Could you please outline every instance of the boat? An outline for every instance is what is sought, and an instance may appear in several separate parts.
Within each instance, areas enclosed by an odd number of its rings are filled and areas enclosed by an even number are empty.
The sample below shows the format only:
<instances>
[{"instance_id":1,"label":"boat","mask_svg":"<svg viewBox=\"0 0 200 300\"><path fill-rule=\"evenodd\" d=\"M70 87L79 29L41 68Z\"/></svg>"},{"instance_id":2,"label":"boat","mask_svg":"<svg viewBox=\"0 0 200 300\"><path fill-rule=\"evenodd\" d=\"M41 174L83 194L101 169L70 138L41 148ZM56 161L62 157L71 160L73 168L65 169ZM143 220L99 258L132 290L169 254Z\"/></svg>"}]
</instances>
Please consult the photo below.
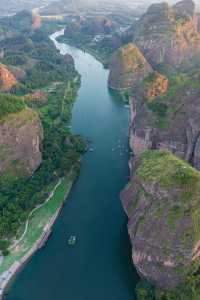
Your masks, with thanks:
<instances>
[{"instance_id":1,"label":"boat","mask_svg":"<svg viewBox=\"0 0 200 300\"><path fill-rule=\"evenodd\" d=\"M130 108L130 105L127 104L123 106L125 106L125 108Z\"/></svg>"},{"instance_id":2,"label":"boat","mask_svg":"<svg viewBox=\"0 0 200 300\"><path fill-rule=\"evenodd\" d=\"M95 149L91 148L90 147L89 152L94 152L94 150Z\"/></svg>"},{"instance_id":3,"label":"boat","mask_svg":"<svg viewBox=\"0 0 200 300\"><path fill-rule=\"evenodd\" d=\"M72 246L76 244L76 240L77 240L76 236L72 235L71 235L68 240L68 245L71 245Z\"/></svg>"}]
</instances>

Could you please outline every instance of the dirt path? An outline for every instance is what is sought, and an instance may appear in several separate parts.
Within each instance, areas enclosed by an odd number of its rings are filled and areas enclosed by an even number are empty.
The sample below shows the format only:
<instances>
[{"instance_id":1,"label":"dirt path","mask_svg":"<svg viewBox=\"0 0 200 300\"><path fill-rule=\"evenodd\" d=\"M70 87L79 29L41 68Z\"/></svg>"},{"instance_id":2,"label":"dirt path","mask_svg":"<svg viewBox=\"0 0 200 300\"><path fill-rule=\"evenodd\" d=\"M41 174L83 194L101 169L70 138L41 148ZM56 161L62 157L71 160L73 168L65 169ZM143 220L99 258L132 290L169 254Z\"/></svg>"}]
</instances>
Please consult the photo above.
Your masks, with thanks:
<instances>
[{"instance_id":1,"label":"dirt path","mask_svg":"<svg viewBox=\"0 0 200 300\"><path fill-rule=\"evenodd\" d=\"M8 249L11 251L14 250L23 239L27 232L29 224L30 219L35 212L40 208L46 205L54 195L55 192L59 185L61 184L62 180L63 179L59 179L58 183L56 185L52 191L51 192L49 196L44 203L37 206L32 210L28 216L26 223L24 232L23 233L19 239L15 241L15 243L11 245L12 246Z\"/></svg>"}]
</instances>

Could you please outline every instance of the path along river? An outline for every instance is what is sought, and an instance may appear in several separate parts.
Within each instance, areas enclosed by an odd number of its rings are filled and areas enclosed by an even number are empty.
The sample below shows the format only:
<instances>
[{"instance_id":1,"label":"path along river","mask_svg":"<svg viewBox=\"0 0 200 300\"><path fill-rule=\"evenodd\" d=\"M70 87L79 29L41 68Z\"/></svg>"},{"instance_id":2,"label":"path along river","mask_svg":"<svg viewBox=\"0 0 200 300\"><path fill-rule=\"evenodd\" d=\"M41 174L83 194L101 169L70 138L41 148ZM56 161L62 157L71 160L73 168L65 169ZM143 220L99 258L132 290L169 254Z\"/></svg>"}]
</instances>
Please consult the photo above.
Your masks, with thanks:
<instances>
[{"instance_id":1,"label":"path along river","mask_svg":"<svg viewBox=\"0 0 200 300\"><path fill-rule=\"evenodd\" d=\"M87 152L84 156L80 176L73 188L59 218L54 227L53 233L45 248L35 254L30 261L17 276L8 293L5 300L135 300L134 287L137 280L137 276L131 261L131 250L126 227L127 220L122 208L119 198L119 194L127 181L129 173L128 166L128 137L129 111L118 97L110 93L107 86L108 71L92 56L76 48L56 42L55 38L62 33L57 32L50 37L62 54L70 53L75 60L76 68L81 75L81 87L73 109L72 124L72 131L89 139L92 143L93 152ZM71 248L67 243L68 236L72 234L77 235L77 244Z\"/></svg>"}]
</instances>

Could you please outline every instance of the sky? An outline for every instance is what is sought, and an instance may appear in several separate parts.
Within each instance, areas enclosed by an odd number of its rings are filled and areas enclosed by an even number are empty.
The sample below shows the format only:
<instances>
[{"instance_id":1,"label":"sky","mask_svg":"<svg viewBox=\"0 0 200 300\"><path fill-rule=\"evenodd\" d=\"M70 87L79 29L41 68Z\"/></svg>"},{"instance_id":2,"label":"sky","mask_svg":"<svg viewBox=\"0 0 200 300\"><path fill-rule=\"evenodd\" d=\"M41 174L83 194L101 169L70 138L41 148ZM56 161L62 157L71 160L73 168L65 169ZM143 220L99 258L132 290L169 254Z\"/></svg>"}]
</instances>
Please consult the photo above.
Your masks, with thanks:
<instances>
[{"instance_id":1,"label":"sky","mask_svg":"<svg viewBox=\"0 0 200 300\"><path fill-rule=\"evenodd\" d=\"M114 1L118 1L118 2L120 1L120 3L128 3L132 4L136 3L141 4L146 3L144 4L156 3L163 2L167 2L171 4L173 4L179 1L179 0L111 0ZM200 5L200 0L193 0L195 3ZM104 0L98 0L101 1L106 1ZM95 0L90 0L93 1L95 2ZM110 1L110 0L106 0L109 1Z\"/></svg>"},{"instance_id":2,"label":"sky","mask_svg":"<svg viewBox=\"0 0 200 300\"><path fill-rule=\"evenodd\" d=\"M168 2L170 4L174 4L180 1L181 0L98 0L101 1L110 1L114 2L114 1L122 3L120 4L124 3L127 3L133 6L138 5L145 5L143 4L150 5L151 3ZM200 0L193 0L198 7L200 7ZM97 0L90 0L95 2Z\"/></svg>"},{"instance_id":3,"label":"sky","mask_svg":"<svg viewBox=\"0 0 200 300\"><path fill-rule=\"evenodd\" d=\"M167 2L170 4L173 4L181 0L82 0L83 2L85 1L89 3L94 3L92 4L99 2L108 2L117 3L117 2L121 4L130 4L132 6L144 5L145 4L147 5L152 3ZM199 6L200 6L200 0L192 0Z\"/></svg>"}]
</instances>

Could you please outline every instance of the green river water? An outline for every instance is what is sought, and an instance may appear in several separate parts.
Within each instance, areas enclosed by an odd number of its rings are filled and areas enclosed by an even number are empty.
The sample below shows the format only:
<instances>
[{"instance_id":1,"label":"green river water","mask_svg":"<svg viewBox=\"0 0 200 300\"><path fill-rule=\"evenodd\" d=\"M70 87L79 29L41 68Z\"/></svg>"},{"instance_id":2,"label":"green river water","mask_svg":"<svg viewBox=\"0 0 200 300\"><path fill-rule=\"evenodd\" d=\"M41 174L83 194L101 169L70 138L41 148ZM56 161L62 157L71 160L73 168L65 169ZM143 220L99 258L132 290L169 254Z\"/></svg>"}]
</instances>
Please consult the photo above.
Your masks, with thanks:
<instances>
[{"instance_id":1,"label":"green river water","mask_svg":"<svg viewBox=\"0 0 200 300\"><path fill-rule=\"evenodd\" d=\"M68 53L72 55L75 61L76 67L82 78L81 87L73 109L72 126L72 131L82 135L90 140L94 152L88 152L84 155L79 179L75 183L67 201L53 229L53 233L45 248L35 254L29 262L17 276L8 293L5 300L135 300L134 288L138 278L131 261L131 249L126 226L127 220L120 202L119 194L128 180L128 135L129 111L117 96L111 94L107 87L108 71L103 68L102 64L90 55L76 48L54 41L61 32L57 32L51 37L62 54ZM77 235L77 244L71 248L67 243L68 236L72 234Z\"/></svg>"}]
</instances>

